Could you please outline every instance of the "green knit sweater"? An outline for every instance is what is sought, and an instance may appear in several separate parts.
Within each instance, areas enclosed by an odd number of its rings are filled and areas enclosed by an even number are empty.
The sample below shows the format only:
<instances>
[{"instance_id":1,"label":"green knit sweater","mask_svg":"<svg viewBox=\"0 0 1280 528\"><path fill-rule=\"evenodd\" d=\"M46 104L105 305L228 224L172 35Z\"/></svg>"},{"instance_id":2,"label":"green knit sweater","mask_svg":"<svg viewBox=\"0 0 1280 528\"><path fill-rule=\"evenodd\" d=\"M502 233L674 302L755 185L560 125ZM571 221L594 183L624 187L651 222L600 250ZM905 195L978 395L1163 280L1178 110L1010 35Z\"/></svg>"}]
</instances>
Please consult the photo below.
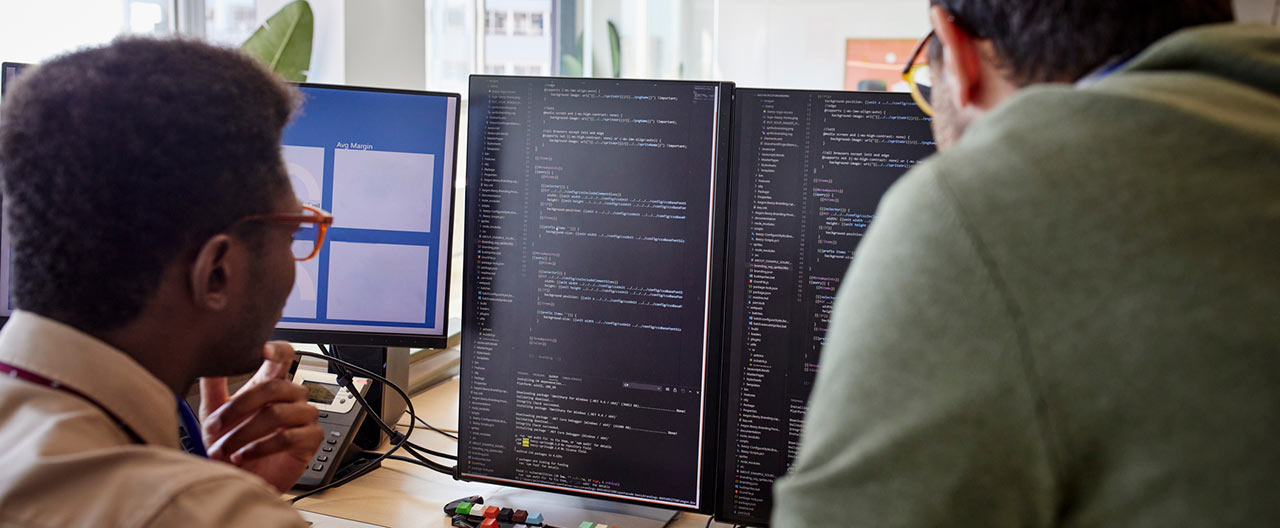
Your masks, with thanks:
<instances>
[{"instance_id":1,"label":"green knit sweater","mask_svg":"<svg viewBox=\"0 0 1280 528\"><path fill-rule=\"evenodd\" d=\"M973 125L955 147L920 164L887 194L839 293L793 472L776 486L773 526L958 527L1079 527L1280 526L1280 33L1271 28L1223 24L1182 31L1155 44L1120 70L1087 89L1047 84L1022 90Z\"/></svg>"}]
</instances>

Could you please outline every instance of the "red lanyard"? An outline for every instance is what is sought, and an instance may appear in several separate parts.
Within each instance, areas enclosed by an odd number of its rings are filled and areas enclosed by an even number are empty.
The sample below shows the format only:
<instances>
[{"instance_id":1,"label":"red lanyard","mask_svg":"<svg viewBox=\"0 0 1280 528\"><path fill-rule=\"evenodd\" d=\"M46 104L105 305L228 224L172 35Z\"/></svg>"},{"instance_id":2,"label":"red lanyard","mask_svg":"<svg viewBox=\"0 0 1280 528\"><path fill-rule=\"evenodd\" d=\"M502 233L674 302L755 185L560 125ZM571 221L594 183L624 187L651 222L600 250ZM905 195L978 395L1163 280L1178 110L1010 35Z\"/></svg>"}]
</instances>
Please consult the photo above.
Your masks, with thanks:
<instances>
[{"instance_id":1,"label":"red lanyard","mask_svg":"<svg viewBox=\"0 0 1280 528\"><path fill-rule=\"evenodd\" d=\"M48 379L40 375L0 361L0 374L71 394L84 400L98 408L115 422L125 433L129 435L133 442L139 444L145 444L141 437L114 414L95 400L84 394L55 380Z\"/></svg>"}]
</instances>

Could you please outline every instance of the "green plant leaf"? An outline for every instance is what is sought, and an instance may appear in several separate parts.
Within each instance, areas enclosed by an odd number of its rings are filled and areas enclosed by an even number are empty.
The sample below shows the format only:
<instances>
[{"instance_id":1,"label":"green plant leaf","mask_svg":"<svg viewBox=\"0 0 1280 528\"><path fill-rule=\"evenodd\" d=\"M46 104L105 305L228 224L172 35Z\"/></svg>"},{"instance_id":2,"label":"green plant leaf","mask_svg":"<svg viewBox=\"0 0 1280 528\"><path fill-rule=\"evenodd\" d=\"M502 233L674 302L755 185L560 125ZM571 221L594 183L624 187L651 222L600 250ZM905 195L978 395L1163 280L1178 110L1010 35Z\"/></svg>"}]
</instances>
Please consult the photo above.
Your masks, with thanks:
<instances>
[{"instance_id":1,"label":"green plant leaf","mask_svg":"<svg viewBox=\"0 0 1280 528\"><path fill-rule=\"evenodd\" d=\"M297 0L281 8L277 13L267 19L241 47L243 51L254 57L289 81L304 82L310 67L314 26L314 17L310 4L305 0Z\"/></svg>"},{"instance_id":2,"label":"green plant leaf","mask_svg":"<svg viewBox=\"0 0 1280 528\"><path fill-rule=\"evenodd\" d=\"M561 68L560 73L562 76L575 77L581 77L583 74L583 69L581 60L577 57L570 54L563 54L561 61Z\"/></svg>"},{"instance_id":3,"label":"green plant leaf","mask_svg":"<svg viewBox=\"0 0 1280 528\"><path fill-rule=\"evenodd\" d=\"M612 76L615 78L621 77L621 45L619 32L615 23L611 20L607 22L609 34L611 52L612 66Z\"/></svg>"}]
</instances>

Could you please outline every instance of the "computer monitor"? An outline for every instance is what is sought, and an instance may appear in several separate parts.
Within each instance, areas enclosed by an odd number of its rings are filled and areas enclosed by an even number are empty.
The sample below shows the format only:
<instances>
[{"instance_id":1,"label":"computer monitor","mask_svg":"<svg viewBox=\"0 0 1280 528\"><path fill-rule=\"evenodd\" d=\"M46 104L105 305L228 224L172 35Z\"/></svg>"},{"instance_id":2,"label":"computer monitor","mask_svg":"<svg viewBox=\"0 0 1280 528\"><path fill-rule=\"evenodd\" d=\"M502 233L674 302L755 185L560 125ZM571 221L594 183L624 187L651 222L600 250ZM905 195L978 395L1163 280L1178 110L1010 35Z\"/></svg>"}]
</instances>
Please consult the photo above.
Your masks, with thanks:
<instances>
[{"instance_id":1,"label":"computer monitor","mask_svg":"<svg viewBox=\"0 0 1280 528\"><path fill-rule=\"evenodd\" d=\"M13 304L10 285L11 281L12 246L7 227L2 225L4 220L0 220L0 326L6 321L15 309ZM8 92L10 83L24 70L31 64L4 62L0 64L0 103ZM0 218L2 218L3 203L0 199Z\"/></svg>"},{"instance_id":2,"label":"computer monitor","mask_svg":"<svg viewBox=\"0 0 1280 528\"><path fill-rule=\"evenodd\" d=\"M786 472L795 456L802 423L836 292L883 194L908 168L935 151L929 120L907 94L891 93L740 89L736 91L730 260L724 384L717 519L739 524L764 525L769 521L773 481Z\"/></svg>"},{"instance_id":3,"label":"computer monitor","mask_svg":"<svg viewBox=\"0 0 1280 528\"><path fill-rule=\"evenodd\" d=\"M371 346L444 347L447 339L448 284L458 125L459 94L300 84L304 99L300 112L284 131L282 152L294 190L301 202L332 212L335 218L317 258L297 264L295 283L274 336L296 342ZM297 235L299 245L313 244L315 232L304 230Z\"/></svg>"},{"instance_id":4,"label":"computer monitor","mask_svg":"<svg viewBox=\"0 0 1280 528\"><path fill-rule=\"evenodd\" d=\"M722 273L731 91L730 83L474 76L470 80L468 171L458 477L464 479L690 511L708 511L712 503L722 301Z\"/></svg>"}]
</instances>

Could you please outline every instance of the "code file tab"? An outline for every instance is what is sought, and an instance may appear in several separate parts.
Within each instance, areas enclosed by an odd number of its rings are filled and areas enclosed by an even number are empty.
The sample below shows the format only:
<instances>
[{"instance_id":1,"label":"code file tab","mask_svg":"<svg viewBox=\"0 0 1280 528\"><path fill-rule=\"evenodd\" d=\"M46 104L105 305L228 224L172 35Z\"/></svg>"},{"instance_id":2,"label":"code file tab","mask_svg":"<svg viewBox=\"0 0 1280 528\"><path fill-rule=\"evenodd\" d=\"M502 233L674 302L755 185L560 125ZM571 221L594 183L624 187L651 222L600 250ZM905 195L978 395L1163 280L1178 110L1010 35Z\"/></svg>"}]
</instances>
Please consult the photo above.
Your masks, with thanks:
<instances>
[{"instance_id":1,"label":"code file tab","mask_svg":"<svg viewBox=\"0 0 1280 528\"><path fill-rule=\"evenodd\" d=\"M705 83L472 76L470 88L466 247L460 454L460 473L464 478L690 509L701 507L713 462L703 449L718 427L708 417L708 378L719 370L720 292L724 230L723 213L727 204L728 91L732 85Z\"/></svg>"},{"instance_id":2,"label":"code file tab","mask_svg":"<svg viewBox=\"0 0 1280 528\"><path fill-rule=\"evenodd\" d=\"M808 396L813 383L836 292L883 194L908 169L935 150L929 121L906 93L781 91L741 89L736 91L731 251L728 293L729 297L724 444L720 464L721 491L717 510L722 520L763 525L770 518L772 483L786 472L795 456Z\"/></svg>"}]
</instances>

